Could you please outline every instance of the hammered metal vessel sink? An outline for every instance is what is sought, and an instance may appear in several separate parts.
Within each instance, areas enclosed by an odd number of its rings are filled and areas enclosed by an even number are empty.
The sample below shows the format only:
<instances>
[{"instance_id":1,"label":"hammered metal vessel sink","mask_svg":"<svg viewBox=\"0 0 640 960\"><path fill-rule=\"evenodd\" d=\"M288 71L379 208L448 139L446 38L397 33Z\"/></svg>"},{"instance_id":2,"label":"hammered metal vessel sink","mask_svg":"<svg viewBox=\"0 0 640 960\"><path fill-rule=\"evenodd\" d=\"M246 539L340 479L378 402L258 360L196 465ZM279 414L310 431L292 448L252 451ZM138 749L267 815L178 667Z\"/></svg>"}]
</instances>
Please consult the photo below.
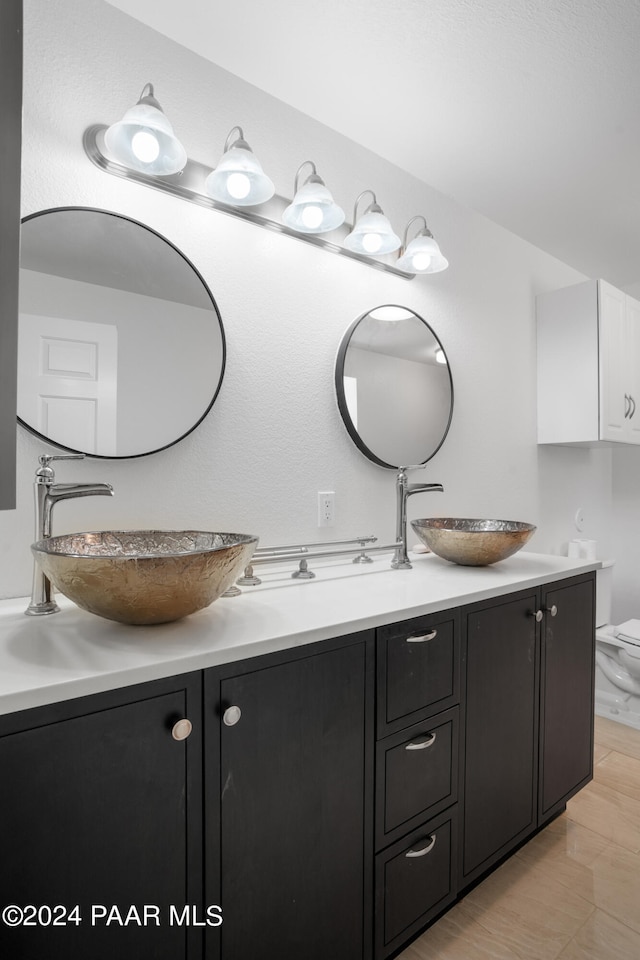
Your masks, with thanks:
<instances>
[{"instance_id":1,"label":"hammered metal vessel sink","mask_svg":"<svg viewBox=\"0 0 640 960\"><path fill-rule=\"evenodd\" d=\"M411 525L424 544L435 554L454 563L472 566L485 566L507 558L515 553L525 545L536 530L536 526L525 522L484 519L430 518L411 521Z\"/></svg>"},{"instance_id":2,"label":"hammered metal vessel sink","mask_svg":"<svg viewBox=\"0 0 640 960\"><path fill-rule=\"evenodd\" d=\"M32 544L32 551L43 572L60 592L84 609L105 618L129 624L155 624L177 620L209 605L228 589L249 561L258 543L258 537L244 534L190 531L133 530L129 531L84 532L51 537Z\"/></svg>"}]
</instances>

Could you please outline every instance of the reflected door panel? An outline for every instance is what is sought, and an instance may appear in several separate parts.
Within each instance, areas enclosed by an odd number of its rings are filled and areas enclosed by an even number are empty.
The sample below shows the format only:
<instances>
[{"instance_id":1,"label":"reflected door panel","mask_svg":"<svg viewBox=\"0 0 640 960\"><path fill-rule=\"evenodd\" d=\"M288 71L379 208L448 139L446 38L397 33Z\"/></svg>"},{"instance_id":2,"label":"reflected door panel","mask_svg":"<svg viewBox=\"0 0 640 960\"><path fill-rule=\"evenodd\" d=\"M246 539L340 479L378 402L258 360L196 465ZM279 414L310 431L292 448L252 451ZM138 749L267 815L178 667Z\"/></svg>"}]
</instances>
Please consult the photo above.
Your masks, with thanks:
<instances>
[{"instance_id":1,"label":"reflected door panel","mask_svg":"<svg viewBox=\"0 0 640 960\"><path fill-rule=\"evenodd\" d=\"M94 454L100 450L106 455L115 455L117 419L117 350L118 340L116 326L34 315L24 315L19 329L18 370L18 409L39 432L65 446L78 445L86 453Z\"/></svg>"}]
</instances>

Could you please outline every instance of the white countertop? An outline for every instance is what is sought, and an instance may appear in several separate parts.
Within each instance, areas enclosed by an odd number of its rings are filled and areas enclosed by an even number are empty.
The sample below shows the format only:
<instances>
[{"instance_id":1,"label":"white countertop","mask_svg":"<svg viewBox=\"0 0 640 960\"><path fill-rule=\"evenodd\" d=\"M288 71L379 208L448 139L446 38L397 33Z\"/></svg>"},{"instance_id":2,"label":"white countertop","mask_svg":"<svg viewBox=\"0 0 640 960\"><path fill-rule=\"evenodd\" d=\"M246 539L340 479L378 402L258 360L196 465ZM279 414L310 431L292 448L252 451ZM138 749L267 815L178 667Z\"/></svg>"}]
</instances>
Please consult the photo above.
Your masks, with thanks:
<instances>
[{"instance_id":1,"label":"white countertop","mask_svg":"<svg viewBox=\"0 0 640 960\"><path fill-rule=\"evenodd\" d=\"M601 563L522 552L493 566L478 568L457 566L432 555L411 555L412 570L390 570L390 556L380 555L369 565L354 565L349 561L314 562L315 580L291 580L291 566L278 572L268 567L256 568L263 582L257 587L243 587L241 597L221 598L206 609L174 623L151 626L126 626L86 613L58 594L61 613L37 618L24 616L27 598L0 601L0 715L294 647L513 592L599 568Z\"/></svg>"}]
</instances>

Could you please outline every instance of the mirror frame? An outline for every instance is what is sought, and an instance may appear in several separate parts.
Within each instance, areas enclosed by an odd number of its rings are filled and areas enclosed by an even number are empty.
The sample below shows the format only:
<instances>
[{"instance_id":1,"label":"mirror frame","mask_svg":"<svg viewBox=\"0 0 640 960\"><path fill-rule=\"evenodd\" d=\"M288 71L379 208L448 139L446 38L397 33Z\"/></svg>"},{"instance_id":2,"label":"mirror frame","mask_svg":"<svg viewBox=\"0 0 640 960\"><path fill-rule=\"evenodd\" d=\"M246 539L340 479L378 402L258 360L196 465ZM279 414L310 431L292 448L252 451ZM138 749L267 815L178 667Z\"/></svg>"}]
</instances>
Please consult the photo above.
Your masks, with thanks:
<instances>
[{"instance_id":1,"label":"mirror frame","mask_svg":"<svg viewBox=\"0 0 640 960\"><path fill-rule=\"evenodd\" d=\"M112 456L82 451L62 444L45 436L17 415L17 423L38 439L59 449L76 454L82 454L88 458L102 460L124 460L137 459L163 451L182 441L199 426L210 412L221 389L226 367L226 339L220 311L209 287L202 275L189 258L173 243L153 228L131 217L112 211L96 207L69 205L49 208L27 215L21 219L21 225L38 217L53 213L72 211L79 211L104 214L129 222L147 231L166 244L186 262L202 285L211 302L220 329L221 343L221 365L219 379L210 402L204 411L193 425L177 438L157 448L139 453Z\"/></svg>"},{"instance_id":2,"label":"mirror frame","mask_svg":"<svg viewBox=\"0 0 640 960\"><path fill-rule=\"evenodd\" d=\"M452 420L454 405L454 387L450 366L447 359L447 368L451 392L449 415L443 434L437 446L426 458L413 464L404 464L394 465L383 460L372 451L363 441L354 425L348 410L344 386L344 374L345 358L352 336L359 324L373 312L386 307L405 310L410 313L423 323L445 355L447 356L442 343L431 326L422 317L409 307L397 304L380 304L360 315L346 330L339 347L335 364L335 381L336 397L339 411L344 424L352 440L358 449L372 462L384 468L397 470L402 466L415 466L426 463L434 457L444 442L448 434Z\"/></svg>"}]
</instances>

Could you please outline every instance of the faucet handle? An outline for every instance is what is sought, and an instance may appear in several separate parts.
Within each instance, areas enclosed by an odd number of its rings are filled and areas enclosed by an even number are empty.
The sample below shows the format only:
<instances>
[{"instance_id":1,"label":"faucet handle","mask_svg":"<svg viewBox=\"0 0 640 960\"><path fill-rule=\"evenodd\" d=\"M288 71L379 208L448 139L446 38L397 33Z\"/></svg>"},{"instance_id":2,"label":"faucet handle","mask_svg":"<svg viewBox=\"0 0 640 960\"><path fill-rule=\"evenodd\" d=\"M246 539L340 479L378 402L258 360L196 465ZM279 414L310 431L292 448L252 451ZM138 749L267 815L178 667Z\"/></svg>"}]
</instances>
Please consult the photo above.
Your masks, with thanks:
<instances>
[{"instance_id":1,"label":"faucet handle","mask_svg":"<svg viewBox=\"0 0 640 960\"><path fill-rule=\"evenodd\" d=\"M66 460L77 460L86 458L84 454L56 455L41 454L38 459L40 466L36 469L35 478L36 484L43 485L49 485L53 483L55 479L54 469L50 466L51 461Z\"/></svg>"},{"instance_id":2,"label":"faucet handle","mask_svg":"<svg viewBox=\"0 0 640 960\"><path fill-rule=\"evenodd\" d=\"M41 466L47 466L51 461L66 460L76 460L85 458L85 454L54 455L41 454L38 459Z\"/></svg>"}]
</instances>

